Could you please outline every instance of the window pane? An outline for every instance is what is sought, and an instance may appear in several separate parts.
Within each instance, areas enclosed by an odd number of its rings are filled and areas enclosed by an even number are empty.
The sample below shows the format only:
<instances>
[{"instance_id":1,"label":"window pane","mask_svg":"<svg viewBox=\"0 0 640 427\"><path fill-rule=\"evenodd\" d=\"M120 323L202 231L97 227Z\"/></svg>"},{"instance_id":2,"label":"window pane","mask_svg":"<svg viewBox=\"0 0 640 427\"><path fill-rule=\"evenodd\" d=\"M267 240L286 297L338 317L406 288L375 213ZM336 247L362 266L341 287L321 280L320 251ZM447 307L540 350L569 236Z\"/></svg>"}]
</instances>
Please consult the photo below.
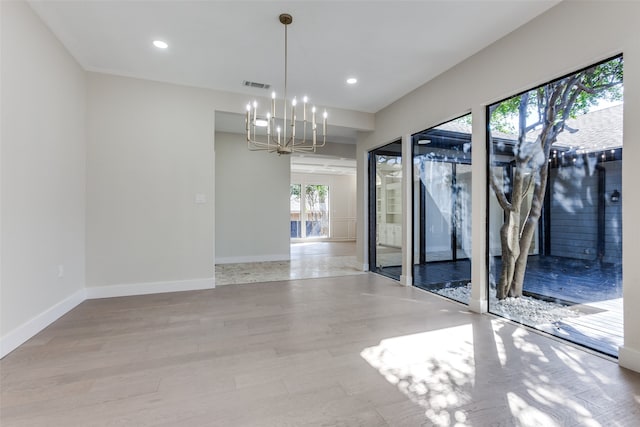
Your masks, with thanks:
<instances>
[{"instance_id":1,"label":"window pane","mask_svg":"<svg viewBox=\"0 0 640 427\"><path fill-rule=\"evenodd\" d=\"M413 280L415 286L437 293L467 304L469 300L471 273L471 115L467 115L413 135L414 204L414 253Z\"/></svg>"},{"instance_id":2,"label":"window pane","mask_svg":"<svg viewBox=\"0 0 640 427\"><path fill-rule=\"evenodd\" d=\"M328 204L329 198L329 187L325 185L305 185L305 225L306 237L329 237L329 208Z\"/></svg>"},{"instance_id":3,"label":"window pane","mask_svg":"<svg viewBox=\"0 0 640 427\"><path fill-rule=\"evenodd\" d=\"M622 345L622 225L621 220L622 106L622 57L618 57L489 106L490 193L489 210L490 253L489 259L490 311L616 357L618 346Z\"/></svg>"},{"instance_id":4,"label":"window pane","mask_svg":"<svg viewBox=\"0 0 640 427\"><path fill-rule=\"evenodd\" d=\"M300 202L301 190L301 184L290 184L290 238L301 238L301 206Z\"/></svg>"}]
</instances>

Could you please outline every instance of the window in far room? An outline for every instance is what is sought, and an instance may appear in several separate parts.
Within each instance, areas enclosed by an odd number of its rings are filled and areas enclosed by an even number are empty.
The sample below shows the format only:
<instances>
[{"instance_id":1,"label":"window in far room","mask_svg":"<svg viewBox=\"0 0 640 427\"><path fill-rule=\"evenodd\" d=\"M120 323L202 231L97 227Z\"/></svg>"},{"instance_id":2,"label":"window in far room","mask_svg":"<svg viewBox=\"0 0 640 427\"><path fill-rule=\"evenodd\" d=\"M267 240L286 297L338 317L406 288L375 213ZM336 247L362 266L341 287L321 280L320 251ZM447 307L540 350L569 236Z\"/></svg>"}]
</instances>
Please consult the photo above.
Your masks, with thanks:
<instances>
[{"instance_id":1,"label":"window in far room","mask_svg":"<svg viewBox=\"0 0 640 427\"><path fill-rule=\"evenodd\" d=\"M318 184L290 184L290 228L291 232L290 237L303 239L316 238L326 238L330 237L329 205L329 186Z\"/></svg>"}]
</instances>

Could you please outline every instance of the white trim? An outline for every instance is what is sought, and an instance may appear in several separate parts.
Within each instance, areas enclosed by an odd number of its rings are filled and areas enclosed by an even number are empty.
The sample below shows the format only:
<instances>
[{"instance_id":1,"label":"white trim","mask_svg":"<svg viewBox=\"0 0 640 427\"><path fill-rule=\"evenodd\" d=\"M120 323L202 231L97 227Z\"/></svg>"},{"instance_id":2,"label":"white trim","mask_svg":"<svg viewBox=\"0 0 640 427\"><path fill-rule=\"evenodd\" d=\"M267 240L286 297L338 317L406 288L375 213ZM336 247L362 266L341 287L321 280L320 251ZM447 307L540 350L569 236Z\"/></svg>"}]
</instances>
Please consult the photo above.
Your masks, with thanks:
<instances>
[{"instance_id":1,"label":"white trim","mask_svg":"<svg viewBox=\"0 0 640 427\"><path fill-rule=\"evenodd\" d=\"M290 238L290 243L296 243L323 242L330 241L333 239L328 236L311 236L313 237L297 238Z\"/></svg>"},{"instance_id":2,"label":"white trim","mask_svg":"<svg viewBox=\"0 0 640 427\"><path fill-rule=\"evenodd\" d=\"M640 351L624 346L620 346L619 349L618 361L620 366L640 373Z\"/></svg>"},{"instance_id":3,"label":"white trim","mask_svg":"<svg viewBox=\"0 0 640 427\"><path fill-rule=\"evenodd\" d=\"M357 171L356 186L356 225L355 229L356 237L356 260L362 263L362 271L369 271L369 244L370 246L369 237L369 193L370 189L369 182L369 159L370 151L364 150L359 157L356 154L356 159L357 163L356 167Z\"/></svg>"},{"instance_id":4,"label":"white trim","mask_svg":"<svg viewBox=\"0 0 640 427\"><path fill-rule=\"evenodd\" d=\"M488 303L486 299L475 299L471 298L468 305L470 311L480 314L483 314L488 312Z\"/></svg>"},{"instance_id":5,"label":"white trim","mask_svg":"<svg viewBox=\"0 0 640 427\"><path fill-rule=\"evenodd\" d=\"M413 171L412 146L412 139L411 135L407 134L402 137L401 143L402 173L401 189L402 199L402 226L401 230L402 236L402 273L400 277L401 283L406 286L412 286L413 256Z\"/></svg>"},{"instance_id":6,"label":"white trim","mask_svg":"<svg viewBox=\"0 0 640 427\"><path fill-rule=\"evenodd\" d=\"M487 242L490 241L487 226L488 220L487 199L488 189L486 139L486 114L484 105L474 105L472 109L472 140L471 145L473 151L471 169L472 169L471 198L472 209L471 214L471 294L469 304L470 310L477 313L487 313L488 280L487 261Z\"/></svg>"},{"instance_id":7,"label":"white trim","mask_svg":"<svg viewBox=\"0 0 640 427\"><path fill-rule=\"evenodd\" d=\"M86 293L84 288L77 291L68 297L37 315L8 333L0 339L0 358L5 356L36 335L52 323L83 302L86 298Z\"/></svg>"},{"instance_id":8,"label":"white trim","mask_svg":"<svg viewBox=\"0 0 640 427\"><path fill-rule=\"evenodd\" d=\"M275 254L273 255L263 255L249 256L227 257L219 257L215 259L215 264L230 264L239 263L260 262L283 261L290 261L290 254Z\"/></svg>"},{"instance_id":9,"label":"white trim","mask_svg":"<svg viewBox=\"0 0 640 427\"><path fill-rule=\"evenodd\" d=\"M353 237L315 237L311 238L290 238L290 244L308 243L329 242L343 242L347 241L354 242L357 240Z\"/></svg>"},{"instance_id":10,"label":"white trim","mask_svg":"<svg viewBox=\"0 0 640 427\"><path fill-rule=\"evenodd\" d=\"M405 286L411 286L413 285L412 276L404 275L401 274L400 277L400 283Z\"/></svg>"},{"instance_id":11,"label":"white trim","mask_svg":"<svg viewBox=\"0 0 640 427\"><path fill-rule=\"evenodd\" d=\"M175 281L153 282L113 285L96 287L86 287L86 299L92 299L105 298L152 294L196 290L211 289L215 289L215 278L209 278Z\"/></svg>"}]
</instances>

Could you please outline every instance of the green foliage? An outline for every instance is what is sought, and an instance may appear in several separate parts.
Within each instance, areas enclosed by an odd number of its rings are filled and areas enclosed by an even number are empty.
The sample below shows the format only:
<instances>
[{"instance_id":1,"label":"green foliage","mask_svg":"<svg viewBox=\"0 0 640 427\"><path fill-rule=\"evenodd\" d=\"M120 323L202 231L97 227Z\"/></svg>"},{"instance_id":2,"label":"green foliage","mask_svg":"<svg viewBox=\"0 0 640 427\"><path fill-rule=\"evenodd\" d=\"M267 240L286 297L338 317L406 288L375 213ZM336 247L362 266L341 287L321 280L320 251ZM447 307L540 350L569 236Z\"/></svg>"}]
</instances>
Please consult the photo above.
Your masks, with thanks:
<instances>
[{"instance_id":1,"label":"green foliage","mask_svg":"<svg viewBox=\"0 0 640 427\"><path fill-rule=\"evenodd\" d=\"M609 101L622 101L623 59L620 57L604 63L597 65L586 70L581 80L582 85L586 88L579 95L570 113L571 117L587 113L602 100Z\"/></svg>"},{"instance_id":2,"label":"green foliage","mask_svg":"<svg viewBox=\"0 0 640 427\"><path fill-rule=\"evenodd\" d=\"M325 203L328 192L328 187L324 185L310 185L305 185L305 190L306 196L309 206L314 206L319 203Z\"/></svg>"},{"instance_id":3,"label":"green foliage","mask_svg":"<svg viewBox=\"0 0 640 427\"><path fill-rule=\"evenodd\" d=\"M519 95L508 99L494 106L491 111L490 122L491 130L501 132L507 134L515 134L517 131L518 108L521 101L521 96Z\"/></svg>"},{"instance_id":4,"label":"green foliage","mask_svg":"<svg viewBox=\"0 0 640 427\"><path fill-rule=\"evenodd\" d=\"M576 94L575 100L567 106L569 109L567 117L573 118L589 112L602 101L622 101L623 89L623 57L618 57L554 81L491 106L490 122L491 130L515 136L520 130L518 120L523 100L527 103L525 109L527 116L526 125L530 126L543 121L544 116L553 105L548 105L555 91L565 91ZM556 112L556 120L561 120L565 112L561 107ZM558 99L554 107L560 107Z\"/></svg>"},{"instance_id":5,"label":"green foliage","mask_svg":"<svg viewBox=\"0 0 640 427\"><path fill-rule=\"evenodd\" d=\"M301 185L299 184L290 184L290 196L296 198L294 199L299 200L301 195Z\"/></svg>"},{"instance_id":6,"label":"green foliage","mask_svg":"<svg viewBox=\"0 0 640 427\"><path fill-rule=\"evenodd\" d=\"M305 186L306 209L308 214L317 219L322 216L321 205L326 203L326 199L328 194L328 186L322 185L315 185L309 184Z\"/></svg>"}]
</instances>

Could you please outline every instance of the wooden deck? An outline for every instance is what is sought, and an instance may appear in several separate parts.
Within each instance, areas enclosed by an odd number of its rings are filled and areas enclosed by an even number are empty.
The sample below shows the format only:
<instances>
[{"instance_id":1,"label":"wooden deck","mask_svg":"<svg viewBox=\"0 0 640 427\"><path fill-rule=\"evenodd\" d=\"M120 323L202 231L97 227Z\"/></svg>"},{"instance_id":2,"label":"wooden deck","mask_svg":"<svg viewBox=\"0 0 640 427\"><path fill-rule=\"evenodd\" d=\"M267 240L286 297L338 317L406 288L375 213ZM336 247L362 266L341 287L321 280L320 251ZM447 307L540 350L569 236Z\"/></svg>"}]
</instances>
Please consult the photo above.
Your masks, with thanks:
<instances>
[{"instance_id":1,"label":"wooden deck","mask_svg":"<svg viewBox=\"0 0 640 427\"><path fill-rule=\"evenodd\" d=\"M623 345L623 298L595 302L571 306L584 314L578 317L566 319L554 325L543 325L538 328L554 335L612 356L617 357L619 347ZM584 308L597 309L597 313Z\"/></svg>"}]
</instances>

